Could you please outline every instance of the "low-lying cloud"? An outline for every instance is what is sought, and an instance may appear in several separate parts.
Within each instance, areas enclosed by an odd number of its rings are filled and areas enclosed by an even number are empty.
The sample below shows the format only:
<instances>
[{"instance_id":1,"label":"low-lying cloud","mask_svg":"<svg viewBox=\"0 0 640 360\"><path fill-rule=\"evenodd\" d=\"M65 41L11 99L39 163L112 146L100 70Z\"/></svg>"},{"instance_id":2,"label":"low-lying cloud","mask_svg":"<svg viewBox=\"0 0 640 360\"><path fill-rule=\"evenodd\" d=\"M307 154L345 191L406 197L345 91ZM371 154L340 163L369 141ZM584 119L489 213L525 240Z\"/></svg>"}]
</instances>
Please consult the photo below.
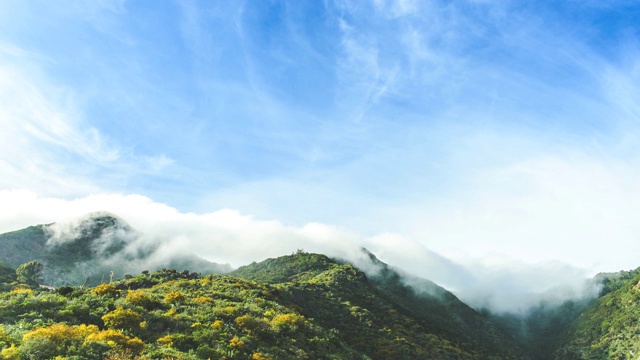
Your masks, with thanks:
<instances>
[{"instance_id":1,"label":"low-lying cloud","mask_svg":"<svg viewBox=\"0 0 640 360\"><path fill-rule=\"evenodd\" d=\"M128 252L143 248L155 247L154 256L149 260L159 262L173 254L195 253L207 260L236 267L268 258L289 254L301 249L349 260L361 265L365 271L376 271L363 265L363 256L360 248L364 246L382 260L411 274L431 280L453 292L473 307L489 309L498 312L522 312L544 300L558 302L572 298L595 295L596 290L587 286L586 280L591 274L586 270L558 262L524 263L497 257L470 258L465 261L453 261L428 249L416 241L397 234L382 234L368 238L327 224L311 223L299 227L291 226L272 220L262 220L227 209L204 214L186 213L139 195L102 194L71 200L39 197L28 191L6 191L0 191L0 221L0 232L5 232L36 224L56 223L51 229L51 241L58 241L75 236L86 214L101 211L116 215L130 225L136 232L122 232L130 238Z\"/></svg>"}]
</instances>

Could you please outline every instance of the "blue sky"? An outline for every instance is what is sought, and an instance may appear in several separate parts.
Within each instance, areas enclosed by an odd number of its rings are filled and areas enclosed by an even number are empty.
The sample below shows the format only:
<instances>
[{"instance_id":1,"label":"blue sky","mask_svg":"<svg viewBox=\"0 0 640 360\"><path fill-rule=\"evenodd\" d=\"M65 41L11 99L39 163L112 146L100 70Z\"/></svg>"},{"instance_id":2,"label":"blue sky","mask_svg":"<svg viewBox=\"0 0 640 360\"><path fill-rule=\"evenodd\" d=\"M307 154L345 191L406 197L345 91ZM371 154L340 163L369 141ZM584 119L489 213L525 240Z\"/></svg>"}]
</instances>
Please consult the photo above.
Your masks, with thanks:
<instances>
[{"instance_id":1,"label":"blue sky","mask_svg":"<svg viewBox=\"0 0 640 360\"><path fill-rule=\"evenodd\" d=\"M498 255L529 262L558 260L582 267L613 270L638 266L627 250L638 248L640 189L638 122L640 115L640 4L634 1L414 1L410 0L334 1L5 1L0 4L0 125L4 130L0 136L0 190L68 202L100 194L143 196L180 213L207 214L224 209L294 227L317 222L358 234L365 239L380 239L380 234L390 234L461 261ZM55 210L49 216L24 218L56 221ZM4 201L7 215L16 204ZM393 254L393 241L389 240L387 252Z\"/></svg>"}]
</instances>

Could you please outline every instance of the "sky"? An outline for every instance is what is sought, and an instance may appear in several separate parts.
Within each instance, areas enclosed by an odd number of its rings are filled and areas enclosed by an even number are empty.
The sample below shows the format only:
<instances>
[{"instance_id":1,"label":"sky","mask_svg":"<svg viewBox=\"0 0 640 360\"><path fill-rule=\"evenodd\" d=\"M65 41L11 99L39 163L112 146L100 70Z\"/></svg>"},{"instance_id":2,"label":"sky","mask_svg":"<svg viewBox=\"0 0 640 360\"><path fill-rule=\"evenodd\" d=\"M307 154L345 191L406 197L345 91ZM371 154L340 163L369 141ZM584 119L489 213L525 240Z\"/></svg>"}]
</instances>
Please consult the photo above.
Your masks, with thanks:
<instances>
[{"instance_id":1,"label":"sky","mask_svg":"<svg viewBox=\"0 0 640 360\"><path fill-rule=\"evenodd\" d=\"M408 0L334 1L69 1L5 0L0 5L0 232L77 217L91 211L111 211L149 234L163 229L175 243L199 248L204 257L236 266L304 248L332 253L346 252L342 244L361 244L391 264L457 289L503 286L541 292L599 272L640 267L640 222L640 4L636 1L511 1L507 0L419 1ZM458 277L458 271L483 276Z\"/></svg>"}]
</instances>

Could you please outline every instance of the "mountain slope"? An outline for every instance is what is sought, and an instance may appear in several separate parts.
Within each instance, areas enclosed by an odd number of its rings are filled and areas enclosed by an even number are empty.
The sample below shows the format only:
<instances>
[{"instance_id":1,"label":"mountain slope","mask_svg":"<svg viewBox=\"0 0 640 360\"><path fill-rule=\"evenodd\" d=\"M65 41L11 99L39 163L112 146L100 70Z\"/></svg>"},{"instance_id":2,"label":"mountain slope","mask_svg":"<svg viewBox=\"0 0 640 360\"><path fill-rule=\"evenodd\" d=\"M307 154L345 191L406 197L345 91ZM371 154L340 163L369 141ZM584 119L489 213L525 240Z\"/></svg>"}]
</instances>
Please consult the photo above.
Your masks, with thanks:
<instances>
[{"instance_id":1,"label":"mountain slope","mask_svg":"<svg viewBox=\"0 0 640 360\"><path fill-rule=\"evenodd\" d=\"M562 344L554 354L556 359L636 359L640 354L640 268L634 271L611 274L602 274L597 278L604 279L608 278L611 280L605 282L605 294L591 303L586 309L572 324L562 339Z\"/></svg>"},{"instance_id":2,"label":"mountain slope","mask_svg":"<svg viewBox=\"0 0 640 360\"><path fill-rule=\"evenodd\" d=\"M47 225L38 225L36 226L31 226L27 228L7 233L0 234L0 262L1 262L13 268L17 268L21 264L25 263L32 260L39 260L45 252L45 247L47 240L47 235L45 230Z\"/></svg>"},{"instance_id":3,"label":"mountain slope","mask_svg":"<svg viewBox=\"0 0 640 360\"><path fill-rule=\"evenodd\" d=\"M230 273L231 275L274 284L284 302L297 309L308 318L313 318L321 325L341 334L353 348L373 358L404 359L429 358L447 358L466 359L491 357L521 359L526 358L511 339L481 315L462 303L452 294L432 283L428 282L434 294L419 294L403 283L399 274L381 262L377 263L382 269L378 275L370 279L363 273L349 264L341 263L319 254L298 253L293 255L272 259L242 267Z\"/></svg>"},{"instance_id":4,"label":"mountain slope","mask_svg":"<svg viewBox=\"0 0 640 360\"><path fill-rule=\"evenodd\" d=\"M448 339L452 339L482 350L484 355L493 354L518 355L517 358L526 358L513 337L499 328L485 315L479 313L461 301L454 295L431 281L406 274L389 266L367 251L363 250L378 268L377 273L371 274L369 278L376 288L395 302L406 315L416 319L423 324L428 331L441 334Z\"/></svg>"},{"instance_id":5,"label":"mountain slope","mask_svg":"<svg viewBox=\"0 0 640 360\"><path fill-rule=\"evenodd\" d=\"M39 261L45 265L42 275L44 283L56 286L65 285L98 284L111 276L113 270L115 277L121 277L126 273L137 273L145 269L152 270L164 267L187 268L205 273L222 273L230 271L230 267L209 262L192 254L175 254L171 257L164 257L160 260L153 258L159 245L138 243L139 234L121 219L106 213L92 213L73 224L53 224L33 226L20 230L0 235L0 262L16 269L21 264L33 260Z\"/></svg>"},{"instance_id":6,"label":"mountain slope","mask_svg":"<svg viewBox=\"0 0 640 360\"><path fill-rule=\"evenodd\" d=\"M254 360L303 359L367 360L366 356L355 350L337 334L305 317L293 308L287 307L269 286L224 275L201 276L174 270L163 270L89 288L81 287L61 287L55 292L19 289L0 294L0 358L49 359L60 357L81 360L126 359L250 359Z\"/></svg>"}]
</instances>

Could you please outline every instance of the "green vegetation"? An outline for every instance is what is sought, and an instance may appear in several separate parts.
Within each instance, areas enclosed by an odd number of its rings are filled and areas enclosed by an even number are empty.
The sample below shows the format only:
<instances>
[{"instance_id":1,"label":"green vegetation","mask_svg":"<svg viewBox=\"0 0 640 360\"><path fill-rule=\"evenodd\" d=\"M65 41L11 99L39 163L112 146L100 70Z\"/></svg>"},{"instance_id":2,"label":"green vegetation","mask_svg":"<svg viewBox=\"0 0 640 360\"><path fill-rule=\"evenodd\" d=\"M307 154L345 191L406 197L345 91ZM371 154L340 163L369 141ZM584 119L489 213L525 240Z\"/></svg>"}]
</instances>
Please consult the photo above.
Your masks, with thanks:
<instances>
[{"instance_id":1,"label":"green vegetation","mask_svg":"<svg viewBox=\"0 0 640 360\"><path fill-rule=\"evenodd\" d=\"M241 268L235 276L223 275L198 276L188 272L178 272L171 269L142 274L91 288L63 286L53 291L30 288L12 281L10 290L0 293L0 359L104 359L136 358L141 359L405 359L428 358L439 359L524 358L512 349L501 349L468 340L473 336L435 331L446 326L432 326L424 319L412 317L410 312L374 286L364 274L351 265L336 262L323 255L300 253ZM241 272L246 278L261 277L261 282L239 278Z\"/></svg>"},{"instance_id":2,"label":"green vegetation","mask_svg":"<svg viewBox=\"0 0 640 360\"><path fill-rule=\"evenodd\" d=\"M621 271L613 273L601 273L596 276L594 280L603 286L600 293L601 296L605 295L622 287L629 283L629 281L636 277L636 276L640 274L640 268L636 268L638 269L627 271Z\"/></svg>"},{"instance_id":3,"label":"green vegetation","mask_svg":"<svg viewBox=\"0 0 640 360\"><path fill-rule=\"evenodd\" d=\"M0 294L0 318L4 320L0 332L1 358L6 358L10 352L22 359L48 359L58 356L76 359L102 359L105 352L114 359L125 353L140 359L170 358L175 359L241 358L266 359L308 358L317 359L364 359L362 355L355 351L334 333L319 326L292 308L283 305L270 287L230 276L212 275L192 279L172 269L146 274L92 288L60 288L55 291L48 291L19 288Z\"/></svg>"},{"instance_id":4,"label":"green vegetation","mask_svg":"<svg viewBox=\"0 0 640 360\"><path fill-rule=\"evenodd\" d=\"M127 228L115 218L98 216L74 229L74 236L61 243L48 243L48 226L33 227L0 236L0 359L109 359L253 359L552 359L636 359L640 353L640 269L598 275L594 281L602 285L601 295L597 300L569 301L560 306L543 303L522 316L508 315L498 316L477 312L435 283L397 272L368 253L372 270L368 276L352 265L320 254L298 253L244 266L226 275L208 275L168 269L153 272L145 271L136 276L117 274L113 283L108 275L97 282L96 275L108 271L102 260L114 266L117 262L139 260L153 251L141 249L136 255L121 256L128 240ZM217 265L193 256L170 259L167 265L183 268L190 264L215 271ZM40 288L42 282L59 286L53 291ZM88 281L97 287L78 286Z\"/></svg>"},{"instance_id":5,"label":"green vegetation","mask_svg":"<svg viewBox=\"0 0 640 360\"><path fill-rule=\"evenodd\" d=\"M31 261L21 265L17 268L15 272L16 276L18 282L26 284L33 287L38 286L41 279L41 275L43 266L40 262L36 261Z\"/></svg>"},{"instance_id":6,"label":"green vegetation","mask_svg":"<svg viewBox=\"0 0 640 360\"><path fill-rule=\"evenodd\" d=\"M111 276L111 271L115 270L115 277L122 277L127 273L137 273L143 270L142 264L153 255L157 248L151 245L136 241L138 235L122 220L108 214L96 213L88 216L73 226L66 226L64 231L54 230L61 226L54 224L33 226L28 228L0 235L0 262L13 269L21 265L34 260L43 265L38 277L30 280L54 286L76 285L96 285L109 280ZM176 254L161 266L180 269L188 268L193 271L210 274L227 272L231 270L228 266L212 263L192 254Z\"/></svg>"},{"instance_id":7,"label":"green vegetation","mask_svg":"<svg viewBox=\"0 0 640 360\"><path fill-rule=\"evenodd\" d=\"M522 315L507 314L490 316L493 322L510 334L514 334L517 342L534 360L545 360L552 359L554 351L562 344L562 337L568 330L577 317L584 311L591 301L591 298L578 301L567 301L560 305L543 303L529 310L526 314Z\"/></svg>"},{"instance_id":8,"label":"green vegetation","mask_svg":"<svg viewBox=\"0 0 640 360\"><path fill-rule=\"evenodd\" d=\"M429 290L439 290L434 294L419 294L401 282L399 274L378 261L381 268L379 275L371 279L351 265L337 262L323 255L299 253L239 268L230 275L272 283L285 304L298 309L308 318L313 318L318 324L340 334L356 350L374 359L463 358L526 358L509 338L486 319L461 302L450 293L430 282Z\"/></svg>"},{"instance_id":9,"label":"green vegetation","mask_svg":"<svg viewBox=\"0 0 640 360\"><path fill-rule=\"evenodd\" d=\"M17 275L15 269L12 268L2 263L0 263L0 291L6 291L9 283L10 284L14 282L17 281Z\"/></svg>"},{"instance_id":10,"label":"green vegetation","mask_svg":"<svg viewBox=\"0 0 640 360\"><path fill-rule=\"evenodd\" d=\"M555 352L555 359L637 359L640 354L640 270L616 274L604 274L613 279L605 283L605 295L596 300L577 318L563 338L561 344Z\"/></svg>"}]
</instances>

